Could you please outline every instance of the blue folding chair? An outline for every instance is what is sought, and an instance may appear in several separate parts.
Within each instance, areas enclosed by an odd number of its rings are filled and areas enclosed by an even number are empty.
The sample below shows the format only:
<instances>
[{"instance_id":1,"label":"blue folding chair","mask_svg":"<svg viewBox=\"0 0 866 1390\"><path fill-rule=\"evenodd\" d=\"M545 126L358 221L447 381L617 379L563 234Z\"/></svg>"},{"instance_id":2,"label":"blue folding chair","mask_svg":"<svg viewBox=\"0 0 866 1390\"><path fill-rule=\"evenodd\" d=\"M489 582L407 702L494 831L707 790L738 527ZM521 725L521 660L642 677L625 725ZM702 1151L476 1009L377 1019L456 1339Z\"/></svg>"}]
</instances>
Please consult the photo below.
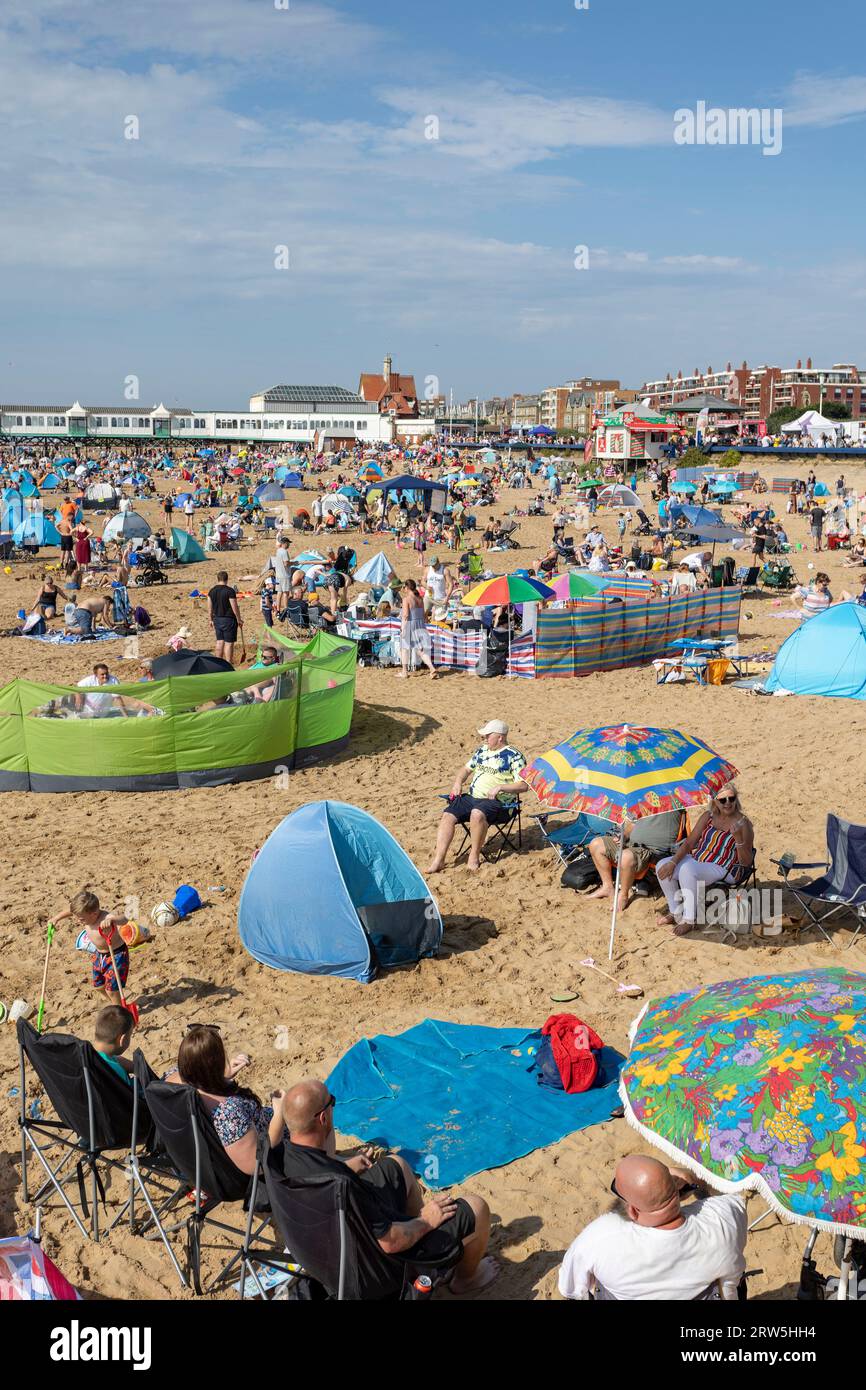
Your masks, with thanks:
<instances>
[{"instance_id":1,"label":"blue folding chair","mask_svg":"<svg viewBox=\"0 0 866 1390\"><path fill-rule=\"evenodd\" d=\"M583 812L575 817L568 811L552 811L531 816L536 822L545 845L554 851L560 863L565 866L596 836L616 833L616 828L610 821ZM571 816L566 823L551 824L554 819L563 816Z\"/></svg>"},{"instance_id":2,"label":"blue folding chair","mask_svg":"<svg viewBox=\"0 0 866 1390\"><path fill-rule=\"evenodd\" d=\"M795 861L789 854L773 860L786 885L805 913L798 926L800 932L814 924L829 943L831 938L822 924L835 914L847 910L853 913L858 923L848 949L853 945L866 923L866 828L846 821L831 813L826 817L827 863ZM788 883L791 870L825 868L822 876L807 883L795 885Z\"/></svg>"}]
</instances>

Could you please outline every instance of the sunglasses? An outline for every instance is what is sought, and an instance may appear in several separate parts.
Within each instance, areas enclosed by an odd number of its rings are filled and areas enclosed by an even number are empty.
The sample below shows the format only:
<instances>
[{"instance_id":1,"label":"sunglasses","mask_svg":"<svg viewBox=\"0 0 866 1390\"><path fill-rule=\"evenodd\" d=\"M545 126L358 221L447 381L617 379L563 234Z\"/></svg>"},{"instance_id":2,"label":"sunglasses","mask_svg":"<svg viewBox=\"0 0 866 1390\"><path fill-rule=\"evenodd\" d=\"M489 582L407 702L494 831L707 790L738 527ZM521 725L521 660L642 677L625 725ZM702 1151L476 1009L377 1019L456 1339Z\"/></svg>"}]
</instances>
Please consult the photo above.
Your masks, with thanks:
<instances>
[{"instance_id":1,"label":"sunglasses","mask_svg":"<svg viewBox=\"0 0 866 1390\"><path fill-rule=\"evenodd\" d=\"M221 1025L214 1023L209 1023L191 1022L186 1024L186 1032L197 1030L205 1030L212 1031L217 1033L221 1033Z\"/></svg>"},{"instance_id":2,"label":"sunglasses","mask_svg":"<svg viewBox=\"0 0 866 1390\"><path fill-rule=\"evenodd\" d=\"M322 1115L326 1114L329 1109L335 1106L337 1102L337 1098L333 1095L329 1095L329 1098L326 1104L317 1114Z\"/></svg>"},{"instance_id":3,"label":"sunglasses","mask_svg":"<svg viewBox=\"0 0 866 1390\"><path fill-rule=\"evenodd\" d=\"M734 804L739 799L735 796L726 796L722 797L720 796L715 798L718 805Z\"/></svg>"}]
</instances>

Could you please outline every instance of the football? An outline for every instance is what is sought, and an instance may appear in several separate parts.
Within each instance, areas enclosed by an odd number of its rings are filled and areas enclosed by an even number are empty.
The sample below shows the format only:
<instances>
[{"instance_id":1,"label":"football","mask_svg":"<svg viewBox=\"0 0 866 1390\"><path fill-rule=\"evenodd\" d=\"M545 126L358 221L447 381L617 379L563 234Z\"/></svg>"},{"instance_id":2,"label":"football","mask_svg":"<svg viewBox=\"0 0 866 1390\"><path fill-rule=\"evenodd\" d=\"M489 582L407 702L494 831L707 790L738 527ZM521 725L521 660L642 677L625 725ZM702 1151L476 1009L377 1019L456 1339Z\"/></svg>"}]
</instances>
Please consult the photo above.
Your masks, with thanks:
<instances>
[{"instance_id":1,"label":"football","mask_svg":"<svg viewBox=\"0 0 866 1390\"><path fill-rule=\"evenodd\" d=\"M171 904L166 902L158 903L152 910L151 915L151 920L156 926L161 928L170 926L176 924L179 920L179 914L175 907Z\"/></svg>"}]
</instances>

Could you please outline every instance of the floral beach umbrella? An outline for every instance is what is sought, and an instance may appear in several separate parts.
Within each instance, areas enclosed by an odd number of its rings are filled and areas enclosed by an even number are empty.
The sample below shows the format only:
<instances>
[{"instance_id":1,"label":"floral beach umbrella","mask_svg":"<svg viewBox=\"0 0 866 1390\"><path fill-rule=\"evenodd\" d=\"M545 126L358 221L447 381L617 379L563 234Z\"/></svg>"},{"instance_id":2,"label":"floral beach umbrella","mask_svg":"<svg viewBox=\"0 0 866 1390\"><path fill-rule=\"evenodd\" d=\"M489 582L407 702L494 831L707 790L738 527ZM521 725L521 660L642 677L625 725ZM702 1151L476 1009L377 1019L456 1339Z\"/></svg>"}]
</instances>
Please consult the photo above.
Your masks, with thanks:
<instances>
[{"instance_id":1,"label":"floral beach umbrella","mask_svg":"<svg viewBox=\"0 0 866 1390\"><path fill-rule=\"evenodd\" d=\"M737 769L701 740L674 729L663 729L624 724L576 731L569 739L535 758L523 772L523 779L534 789L539 799L552 807L588 813L621 825L620 850L623 849L623 821L704 804L725 784L737 775ZM608 957L613 957L620 877L621 852L618 856Z\"/></svg>"},{"instance_id":2,"label":"floral beach umbrella","mask_svg":"<svg viewBox=\"0 0 866 1390\"><path fill-rule=\"evenodd\" d=\"M628 1121L649 1141L724 1192L758 1189L774 1209L788 1219L828 1231L862 1238L866 1227L866 975L840 967L722 982L650 1002L633 1027L631 1053L621 1076L620 1091Z\"/></svg>"}]
</instances>

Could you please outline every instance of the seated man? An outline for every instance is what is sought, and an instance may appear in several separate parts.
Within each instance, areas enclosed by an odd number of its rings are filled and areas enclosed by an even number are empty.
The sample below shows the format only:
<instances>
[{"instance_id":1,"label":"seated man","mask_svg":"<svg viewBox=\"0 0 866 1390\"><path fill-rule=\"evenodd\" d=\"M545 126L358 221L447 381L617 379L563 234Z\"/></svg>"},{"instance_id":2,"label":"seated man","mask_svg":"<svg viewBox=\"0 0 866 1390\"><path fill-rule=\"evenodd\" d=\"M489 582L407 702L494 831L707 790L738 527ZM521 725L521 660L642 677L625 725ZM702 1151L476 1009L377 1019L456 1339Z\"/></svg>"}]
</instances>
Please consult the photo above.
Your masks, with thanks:
<instances>
[{"instance_id":1,"label":"seated man","mask_svg":"<svg viewBox=\"0 0 866 1390\"><path fill-rule=\"evenodd\" d=\"M565 1298L623 1301L685 1301L703 1299L734 1299L745 1269L744 1253L747 1235L747 1214L742 1196L710 1196L708 1189L685 1171L643 1155L629 1155L618 1164L612 1189L623 1205L624 1211L611 1210L588 1225L569 1247L559 1271L559 1290ZM680 1199L683 1188L695 1185L701 1198L683 1210Z\"/></svg>"},{"instance_id":2,"label":"seated man","mask_svg":"<svg viewBox=\"0 0 866 1390\"><path fill-rule=\"evenodd\" d=\"M682 818L677 811L639 818L636 824L626 821L624 827L626 843L621 857L618 911L628 908L632 887L653 859L661 854L669 854L676 841ZM588 896L595 898L609 898L613 896L613 871L619 851L620 837L614 826L609 834L595 837L589 842L588 849L601 878L601 886Z\"/></svg>"},{"instance_id":3,"label":"seated man","mask_svg":"<svg viewBox=\"0 0 866 1390\"><path fill-rule=\"evenodd\" d=\"M449 1287L454 1294L474 1293L490 1284L498 1275L497 1261L485 1256L490 1231L490 1212L486 1201L471 1194L459 1199L439 1194L424 1201L416 1177L404 1159L393 1154L374 1161L364 1151L344 1161L337 1157L333 1118L335 1099L320 1080L303 1080L284 1093L276 1092L273 1097L275 1114L281 1110L290 1138L281 1145L284 1174L294 1180L319 1179L328 1172L344 1175L347 1170L355 1175L364 1219L385 1255L424 1259L426 1239L437 1230L454 1242L456 1268ZM430 1255L444 1253L441 1236Z\"/></svg>"},{"instance_id":4,"label":"seated man","mask_svg":"<svg viewBox=\"0 0 866 1390\"><path fill-rule=\"evenodd\" d=\"M481 865L481 853L490 824L502 823L510 819L519 794L528 789L520 774L526 765L526 757L507 743L509 727L503 720L491 720L478 730L485 741L461 769L453 785L448 806L441 818L436 847L428 873L441 871L457 826L468 822L470 837L469 869L478 870ZM468 794L463 792L465 781L471 777Z\"/></svg>"}]
</instances>

